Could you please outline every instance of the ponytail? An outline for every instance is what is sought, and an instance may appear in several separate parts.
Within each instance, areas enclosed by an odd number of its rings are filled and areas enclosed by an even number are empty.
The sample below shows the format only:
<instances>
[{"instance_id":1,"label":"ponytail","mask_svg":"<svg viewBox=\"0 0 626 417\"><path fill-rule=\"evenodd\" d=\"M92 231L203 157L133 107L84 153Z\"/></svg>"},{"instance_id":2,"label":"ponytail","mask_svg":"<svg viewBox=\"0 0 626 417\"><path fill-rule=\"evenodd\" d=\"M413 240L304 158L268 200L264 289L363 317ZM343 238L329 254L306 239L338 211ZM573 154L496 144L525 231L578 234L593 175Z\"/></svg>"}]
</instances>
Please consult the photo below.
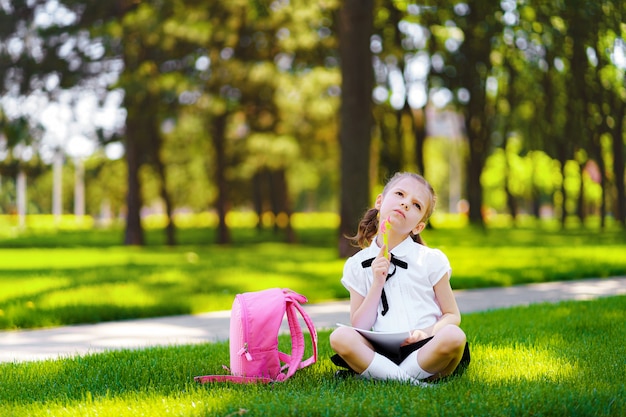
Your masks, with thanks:
<instances>
[{"instance_id":1,"label":"ponytail","mask_svg":"<svg viewBox=\"0 0 626 417\"><path fill-rule=\"evenodd\" d=\"M368 247L374 237L378 233L379 221L379 210L375 208L370 208L365 214L359 223L357 234L354 236L348 236L355 246L362 248Z\"/></svg>"}]
</instances>

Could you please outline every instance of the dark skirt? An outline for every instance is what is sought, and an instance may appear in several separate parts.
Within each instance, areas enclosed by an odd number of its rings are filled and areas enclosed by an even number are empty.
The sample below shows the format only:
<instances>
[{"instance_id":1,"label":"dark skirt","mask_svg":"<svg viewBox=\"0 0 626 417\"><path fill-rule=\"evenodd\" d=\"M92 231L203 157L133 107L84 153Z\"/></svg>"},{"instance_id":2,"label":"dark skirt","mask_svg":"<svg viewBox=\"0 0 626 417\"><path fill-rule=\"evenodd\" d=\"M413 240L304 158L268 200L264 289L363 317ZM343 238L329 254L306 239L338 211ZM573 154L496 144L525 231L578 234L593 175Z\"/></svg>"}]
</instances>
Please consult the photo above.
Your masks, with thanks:
<instances>
[{"instance_id":1,"label":"dark skirt","mask_svg":"<svg viewBox=\"0 0 626 417\"><path fill-rule=\"evenodd\" d=\"M429 342L434 337L430 337L422 340L405 346L400 347L399 351L392 352L381 348L380 346L373 344L375 351L380 354L386 357L398 365L402 363L411 353L419 349ZM469 365L471 359L470 354L469 343L466 342L462 358L459 364L455 370L450 376L461 375ZM336 354L331 357L331 361L337 366L344 368L356 373L355 371L351 369L344 359L337 354Z\"/></svg>"}]
</instances>

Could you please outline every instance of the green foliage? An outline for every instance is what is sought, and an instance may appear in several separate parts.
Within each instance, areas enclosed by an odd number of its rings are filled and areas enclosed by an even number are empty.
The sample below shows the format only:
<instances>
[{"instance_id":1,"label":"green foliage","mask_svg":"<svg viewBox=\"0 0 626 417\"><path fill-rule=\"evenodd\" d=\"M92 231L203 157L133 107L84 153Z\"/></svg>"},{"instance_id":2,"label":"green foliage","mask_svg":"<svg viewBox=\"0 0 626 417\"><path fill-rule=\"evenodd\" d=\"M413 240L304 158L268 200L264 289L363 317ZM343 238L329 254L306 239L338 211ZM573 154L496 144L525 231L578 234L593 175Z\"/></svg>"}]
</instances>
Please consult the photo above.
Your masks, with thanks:
<instances>
[{"instance_id":1,"label":"green foliage","mask_svg":"<svg viewBox=\"0 0 626 417\"><path fill-rule=\"evenodd\" d=\"M336 247L336 216L296 216L295 225L300 243L293 245L283 243L285 237L267 229L261 231L245 226L243 215L239 220L240 226L232 220L235 244L228 246L210 245L216 231L212 228L180 229L180 247L165 247L161 229L149 229L146 248L116 246L122 232L118 229L94 231L81 229L23 234L17 237L3 237L0 241L0 328L32 328L230 309L235 293L274 287L287 287L307 295L311 302L348 298L348 293L339 283L344 262L338 255ZM599 233L594 228L587 231L575 228L558 232L545 225L543 229L532 227L510 229L493 227L486 231L470 228L437 228L425 231L424 236L429 246L442 249L449 258L453 269L452 284L455 289L510 285L591 277L607 277L626 273L626 260L622 255L626 247L623 234L618 230Z\"/></svg>"},{"instance_id":2,"label":"green foliage","mask_svg":"<svg viewBox=\"0 0 626 417\"><path fill-rule=\"evenodd\" d=\"M412 415L418 410L428 410L427 415L492 416L528 415L612 416L626 414L626 388L623 377L626 370L624 341L626 337L626 296L598 300L533 306L465 315L462 324L471 346L472 362L464 375L427 388L421 388L399 383L362 381L354 378L335 379L336 368L330 361L331 351L328 341L329 331L319 331L319 360L317 364L299 371L288 381L271 385L195 384L193 376L224 373L221 365L228 364L228 343L223 343L118 351L80 357L29 363L0 364L0 399L4 416L86 415L112 416L163 415L209 416L217 415L348 416ZM289 344L287 336L280 336L281 345Z\"/></svg>"},{"instance_id":3,"label":"green foliage","mask_svg":"<svg viewBox=\"0 0 626 417\"><path fill-rule=\"evenodd\" d=\"M254 171L279 165L286 170L290 201L297 209L335 209L338 195L338 135L341 82L338 54L339 1L262 1L250 0L199 2L195 0L149 1L15 1L0 10L0 38L8 47L1 49L2 97L34 96L69 97L61 101L82 102L75 95L93 95L104 102L108 88L123 90L127 129L84 133L102 144L118 140L138 144L140 158L130 166L165 164L165 186L174 208L199 212L215 205L218 193L214 169L223 161L229 205L252 207ZM616 167L623 166L623 147L624 65L619 59L624 18L620 2L614 0L565 2L438 2L437 6L402 0L373 1L374 31L372 41L376 95L374 136L380 135L373 149L362 149L363 156L374 151L371 178L382 178L400 169L423 169L418 159L424 159L426 172L445 187L444 172L456 170L433 159L416 138L425 126L418 116L428 97L450 96L445 110L468 115L471 153L464 151L458 170L465 173L462 180L477 187L469 196L464 186L462 198L471 200L470 211L481 212L483 205L501 212L507 210L505 183L526 213L530 205L553 205L557 214L581 208L597 214L600 201L607 201L606 213L617 199L625 199L609 188L624 175ZM127 175L125 161L110 164L89 162L87 173L88 212L95 216L105 204L117 215L125 203ZM19 143L31 145L35 154L47 148L29 116L7 107L0 122L8 152ZM34 173L29 178L29 213L49 212L51 180L49 173L36 180ZM162 179L154 166L141 171L141 193L147 207L162 205ZM555 170L576 163L582 168L586 160L602 161L603 186L581 179L580 171L568 169L562 178ZM8 181L16 173L17 161L9 155L0 164L1 173ZM4 213L11 211L15 192L3 185L0 204ZM71 172L64 176L64 209L71 210ZM217 118L227 114L224 138L212 131ZM275 150L288 139L292 148L286 155ZM510 136L520 143L514 151L504 147ZM39 172L48 168L43 162L29 169ZM536 150L542 157L529 162L527 157ZM576 197L582 192L586 201L577 208ZM269 146L258 149L259 134ZM486 198L480 198L479 180L483 183ZM576 149L586 150L584 161L576 153ZM565 183L565 196L558 187ZM421 99L408 100L413 93Z\"/></svg>"}]
</instances>

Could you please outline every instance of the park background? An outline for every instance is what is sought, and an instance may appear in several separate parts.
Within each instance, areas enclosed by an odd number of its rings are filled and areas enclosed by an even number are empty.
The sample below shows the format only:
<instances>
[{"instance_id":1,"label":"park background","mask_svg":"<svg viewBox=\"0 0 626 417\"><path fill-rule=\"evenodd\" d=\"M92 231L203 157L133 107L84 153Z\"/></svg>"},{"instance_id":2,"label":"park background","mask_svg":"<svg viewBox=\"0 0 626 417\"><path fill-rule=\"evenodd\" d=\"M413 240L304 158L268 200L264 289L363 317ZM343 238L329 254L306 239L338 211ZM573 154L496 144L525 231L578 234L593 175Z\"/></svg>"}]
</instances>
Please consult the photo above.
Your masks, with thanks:
<instances>
[{"instance_id":1,"label":"park background","mask_svg":"<svg viewBox=\"0 0 626 417\"><path fill-rule=\"evenodd\" d=\"M407 1L321 2L239 0L231 2L157 2L19 1L2 4L1 128L0 207L7 223L25 228L27 215L52 214L55 226L65 225L63 214L72 213L89 224L124 223L126 244L144 244L144 221L152 214L162 215L168 244L176 244L176 216L210 212L218 230L216 243L231 242L227 217L232 210L256 212L259 225L274 224L286 230L287 240L295 241L289 220L293 212L331 212L339 214L339 249L342 257L353 251L342 236L354 233L356 223L386 178L400 169L424 173L439 193L439 212L459 213L474 225L484 225L497 214L508 214L511 226L522 216L583 223L590 216L603 227L608 221L624 225L624 136L626 48L624 41L624 5L619 1L553 3L504 1L499 3L461 2L416 3Z\"/></svg>"},{"instance_id":2,"label":"park background","mask_svg":"<svg viewBox=\"0 0 626 417\"><path fill-rule=\"evenodd\" d=\"M414 2L395 0L253 1L83 1L32 0L0 2L0 290L0 328L23 329L228 309L236 292L279 286L297 289L314 302L347 297L339 282L344 259L355 250L346 239L387 178L398 170L423 172L439 194L437 211L424 235L429 245L443 249L453 263L453 286L458 289L620 275L626 271L624 132L626 50L623 1ZM380 414L383 409L405 412L417 404L408 387L357 385L349 381L334 383L327 359L273 395L255 387L249 401L241 401L243 387L226 387L207 392L191 383L193 375L212 373L228 361L226 344L211 346L132 351L37 363L2 365L2 403L7 415L82 414L163 414L169 406L183 415L226 414L248 409L259 414L333 414L332 405L341 402L347 414ZM574 303L467 316L463 325L475 347L475 367L464 377L419 398L419 405L445 416L451 403L460 414L525 414L618 415L624 413L624 296L602 302ZM299 409L293 399L303 400L310 408ZM320 350L328 355L325 332Z\"/></svg>"}]
</instances>

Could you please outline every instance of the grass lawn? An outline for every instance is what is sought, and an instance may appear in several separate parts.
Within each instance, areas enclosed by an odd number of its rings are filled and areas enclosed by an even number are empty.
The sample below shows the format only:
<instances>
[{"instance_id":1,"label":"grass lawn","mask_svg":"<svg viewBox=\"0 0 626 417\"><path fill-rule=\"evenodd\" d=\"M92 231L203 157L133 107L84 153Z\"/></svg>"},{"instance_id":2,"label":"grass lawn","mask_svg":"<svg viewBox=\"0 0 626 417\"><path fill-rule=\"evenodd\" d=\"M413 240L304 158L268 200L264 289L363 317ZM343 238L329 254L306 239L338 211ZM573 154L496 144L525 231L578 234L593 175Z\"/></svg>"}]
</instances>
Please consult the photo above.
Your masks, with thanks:
<instances>
[{"instance_id":1,"label":"grass lawn","mask_svg":"<svg viewBox=\"0 0 626 417\"><path fill-rule=\"evenodd\" d=\"M0 415L5 416L180 416L230 416L239 415L262 416L384 416L388 415L479 416L543 415L552 416L626 416L626 346L626 296L619 296L599 300L538 305L464 315L462 326L471 344L472 362L465 374L433 387L423 388L392 382L372 382L353 379L335 380L327 331L319 333L320 359L318 363L297 373L289 381L268 386L247 386L227 384L198 385L192 381L195 375L223 373L221 365L229 363L227 343L120 351L49 361L0 365ZM281 344L287 343L287 337L281 337Z\"/></svg>"},{"instance_id":2,"label":"grass lawn","mask_svg":"<svg viewBox=\"0 0 626 417\"><path fill-rule=\"evenodd\" d=\"M345 298L348 294L339 282L344 262L337 254L335 227L298 229L299 243L291 246L281 242L282 237L267 230L259 232L249 228L234 229L235 244L228 246L214 246L214 229L179 229L179 246L169 247L162 245L163 233L159 230L148 231L148 245L142 248L118 246L123 236L121 230L66 231L24 234L0 239L0 329L34 328L135 318L194 313L230 309L235 293L275 287L287 287L304 294L313 302ZM468 228L427 230L423 235L430 246L440 248L448 255L453 269L452 284L455 289L500 286L591 277L605 277L626 274L626 233L621 230L575 229L557 230L533 227L513 229L494 228L483 231Z\"/></svg>"}]
</instances>

